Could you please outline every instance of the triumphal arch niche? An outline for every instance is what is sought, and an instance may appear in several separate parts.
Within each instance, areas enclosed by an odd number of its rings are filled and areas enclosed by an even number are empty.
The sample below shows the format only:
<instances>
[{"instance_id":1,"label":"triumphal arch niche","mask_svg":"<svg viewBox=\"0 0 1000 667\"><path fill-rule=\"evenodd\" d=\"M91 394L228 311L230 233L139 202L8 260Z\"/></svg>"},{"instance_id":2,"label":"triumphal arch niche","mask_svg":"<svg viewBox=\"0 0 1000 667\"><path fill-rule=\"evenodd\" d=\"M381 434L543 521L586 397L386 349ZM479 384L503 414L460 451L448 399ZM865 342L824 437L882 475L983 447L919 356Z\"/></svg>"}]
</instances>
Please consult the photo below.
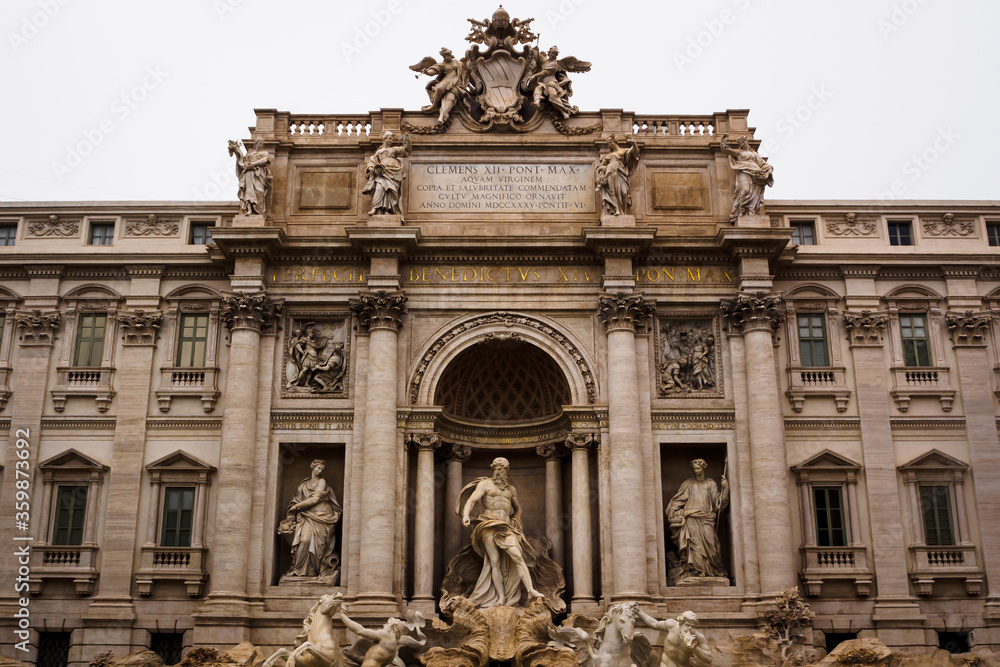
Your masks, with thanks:
<instances>
[{"instance_id":1,"label":"triumphal arch niche","mask_svg":"<svg viewBox=\"0 0 1000 667\"><path fill-rule=\"evenodd\" d=\"M640 642L633 626L669 627L654 619L694 610L684 621L689 659L699 642L696 623L756 626L745 601L791 588L794 578L787 488L753 481L786 478L772 336L779 319L770 270L788 242L788 231L772 227L762 202L773 168L759 156L745 110L703 116L639 115L613 108L587 112L572 104L573 84L592 64L538 45L529 20L513 19L501 8L491 18L471 21L470 46L460 58L446 47L410 68L429 77L423 110L320 115L258 110L251 151L230 142L240 178L241 215L214 233L220 260L233 262L234 312L260 325L233 329L231 359L253 359L267 349L259 333L277 332L269 444L275 483L262 559L266 589L278 596L324 597L313 611L383 647L367 664L387 664L397 652L429 664L449 664L459 651L474 665L488 659L523 664L579 664L578 650L610 650L622 661ZM211 578L215 593L199 612L200 623L222 614L233 625L232 595L245 569L235 562ZM625 629L599 646L576 632L590 621L555 628L569 611ZM220 467L220 492L239 519L249 509L252 488ZM324 649L331 661L363 659L368 648L335 642ZM239 553L244 535L219 524L216 547ZM223 456L251 465L251 454L223 435ZM258 405L243 384L228 399ZM750 442L768 449L766 455L748 457ZM448 622L424 627L433 614Z\"/></svg>"}]
</instances>

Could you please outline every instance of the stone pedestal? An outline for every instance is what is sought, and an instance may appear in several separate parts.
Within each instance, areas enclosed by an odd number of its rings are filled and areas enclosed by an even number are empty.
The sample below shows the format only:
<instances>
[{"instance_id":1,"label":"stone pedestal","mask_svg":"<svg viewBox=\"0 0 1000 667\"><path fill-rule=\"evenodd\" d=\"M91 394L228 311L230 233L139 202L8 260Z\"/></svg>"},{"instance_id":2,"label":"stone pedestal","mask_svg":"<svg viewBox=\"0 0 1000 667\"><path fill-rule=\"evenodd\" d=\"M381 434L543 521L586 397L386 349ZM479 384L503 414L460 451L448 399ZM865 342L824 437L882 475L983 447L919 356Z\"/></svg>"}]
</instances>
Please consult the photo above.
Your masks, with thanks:
<instances>
[{"instance_id":1,"label":"stone pedestal","mask_svg":"<svg viewBox=\"0 0 1000 667\"><path fill-rule=\"evenodd\" d=\"M234 215L232 227L267 227L267 220L265 215L258 214L252 215L239 214L235 216Z\"/></svg>"},{"instance_id":2,"label":"stone pedestal","mask_svg":"<svg viewBox=\"0 0 1000 667\"><path fill-rule=\"evenodd\" d=\"M771 228L771 221L769 216L765 215L750 214L748 215L740 215L735 222L735 226L740 227L758 227Z\"/></svg>"}]
</instances>

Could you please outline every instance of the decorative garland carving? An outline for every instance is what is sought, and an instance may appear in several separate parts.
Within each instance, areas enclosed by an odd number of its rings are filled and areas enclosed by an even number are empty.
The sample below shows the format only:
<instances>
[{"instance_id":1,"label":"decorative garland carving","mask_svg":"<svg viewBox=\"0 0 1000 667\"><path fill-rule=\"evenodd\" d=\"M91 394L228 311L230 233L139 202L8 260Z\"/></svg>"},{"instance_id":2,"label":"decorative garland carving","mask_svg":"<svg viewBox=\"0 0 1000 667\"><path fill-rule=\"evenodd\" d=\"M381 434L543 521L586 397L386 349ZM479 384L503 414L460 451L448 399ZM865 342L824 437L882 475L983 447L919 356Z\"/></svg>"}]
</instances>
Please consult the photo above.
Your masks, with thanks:
<instances>
[{"instance_id":1,"label":"decorative garland carving","mask_svg":"<svg viewBox=\"0 0 1000 667\"><path fill-rule=\"evenodd\" d=\"M943 214L942 221L923 221L922 225L924 234L928 236L938 237L945 236L968 236L973 234L975 230L975 226L972 220L956 221L954 214L950 213Z\"/></svg>"},{"instance_id":2,"label":"decorative garland carving","mask_svg":"<svg viewBox=\"0 0 1000 667\"><path fill-rule=\"evenodd\" d=\"M609 332L617 330L627 330L635 332L638 326L645 323L646 319L653 313L653 307L645 303L641 294L633 293L618 292L613 295L606 294L599 297L599 315Z\"/></svg>"},{"instance_id":3,"label":"decorative garland carving","mask_svg":"<svg viewBox=\"0 0 1000 667\"><path fill-rule=\"evenodd\" d=\"M773 334L782 320L782 315L779 309L781 304L780 296L763 292L758 292L751 295L742 295L730 300L721 301L721 310L728 323L729 329L732 333L741 334L756 330L765 330Z\"/></svg>"},{"instance_id":4,"label":"decorative garland carving","mask_svg":"<svg viewBox=\"0 0 1000 667\"><path fill-rule=\"evenodd\" d=\"M233 295L223 297L222 302L221 316L227 327L232 331L243 328L251 329L260 332L264 326L273 322L282 311L283 304L272 299L265 293L250 294L245 292L238 292Z\"/></svg>"},{"instance_id":5,"label":"decorative garland carving","mask_svg":"<svg viewBox=\"0 0 1000 667\"><path fill-rule=\"evenodd\" d=\"M173 236L177 234L179 230L179 226L177 222L167 221L160 221L155 214L149 214L145 220L137 220L127 221L125 227L126 236Z\"/></svg>"},{"instance_id":6,"label":"decorative garland carving","mask_svg":"<svg viewBox=\"0 0 1000 667\"><path fill-rule=\"evenodd\" d=\"M355 313L359 320L359 326L368 331L380 328L384 328L398 331L406 312L405 304L408 298L401 292L395 292L391 293L383 290L372 293L361 293L358 298L350 302L351 311Z\"/></svg>"},{"instance_id":7,"label":"decorative garland carving","mask_svg":"<svg viewBox=\"0 0 1000 667\"><path fill-rule=\"evenodd\" d=\"M876 224L874 220L857 220L857 213L848 212L844 221L827 221L826 226L827 232L832 236L856 236L863 237L876 235Z\"/></svg>"},{"instance_id":8,"label":"decorative garland carving","mask_svg":"<svg viewBox=\"0 0 1000 667\"><path fill-rule=\"evenodd\" d=\"M587 126L571 127L562 121L556 114L549 110L547 114L556 130L565 136L580 136L594 133L603 129L603 122L599 122Z\"/></svg>"},{"instance_id":9,"label":"decorative garland carving","mask_svg":"<svg viewBox=\"0 0 1000 667\"><path fill-rule=\"evenodd\" d=\"M48 215L48 219L43 221L31 222L28 226L28 232L30 236L39 237L46 237L50 236L59 237L68 237L79 235L80 221L60 221L58 215Z\"/></svg>"},{"instance_id":10,"label":"decorative garland carving","mask_svg":"<svg viewBox=\"0 0 1000 667\"><path fill-rule=\"evenodd\" d=\"M154 344L158 328L161 327L162 315L159 311L149 312L140 309L132 312L127 312L119 314L119 321L124 333L123 340L125 345L150 345Z\"/></svg>"},{"instance_id":11,"label":"decorative garland carving","mask_svg":"<svg viewBox=\"0 0 1000 667\"><path fill-rule=\"evenodd\" d=\"M29 312L16 313L14 318L15 325L21 330L21 345L51 345L55 339L55 333L59 326L62 315L57 311L46 313L36 309Z\"/></svg>"},{"instance_id":12,"label":"decorative garland carving","mask_svg":"<svg viewBox=\"0 0 1000 667\"><path fill-rule=\"evenodd\" d=\"M984 344L985 333L994 317L988 313L974 313L970 309L960 315L951 313L945 315L947 327L952 334L952 341L954 346L979 346Z\"/></svg>"},{"instance_id":13,"label":"decorative garland carving","mask_svg":"<svg viewBox=\"0 0 1000 667\"><path fill-rule=\"evenodd\" d=\"M410 403L417 404L420 386L427 369L438 353L451 341L459 335L472 329L499 324L509 327L519 325L532 328L542 333L557 343L575 362L584 381L589 405L596 402L596 384L592 373L583 356L570 340L547 324L526 316L502 311L481 316L465 322L448 331L435 341L419 362L410 385Z\"/></svg>"},{"instance_id":14,"label":"decorative garland carving","mask_svg":"<svg viewBox=\"0 0 1000 667\"><path fill-rule=\"evenodd\" d=\"M401 131L418 135L435 135L445 133L453 119L451 115L447 119L434 125L428 126L420 126L414 125L406 121L402 121L400 125Z\"/></svg>"},{"instance_id":15,"label":"decorative garland carving","mask_svg":"<svg viewBox=\"0 0 1000 667\"><path fill-rule=\"evenodd\" d=\"M568 433L565 439L565 445L569 450L583 449L585 450L598 447L600 442L600 438L599 434L593 433Z\"/></svg>"},{"instance_id":16,"label":"decorative garland carving","mask_svg":"<svg viewBox=\"0 0 1000 667\"><path fill-rule=\"evenodd\" d=\"M406 444L416 450L428 450L432 452L440 447L441 443L440 438L437 434L432 434L408 433L405 437Z\"/></svg>"},{"instance_id":17,"label":"decorative garland carving","mask_svg":"<svg viewBox=\"0 0 1000 667\"><path fill-rule=\"evenodd\" d=\"M884 313L873 313L868 310L863 310L860 314L844 313L844 320L848 333L848 337L852 345L882 345L882 335L888 321L888 315Z\"/></svg>"}]
</instances>

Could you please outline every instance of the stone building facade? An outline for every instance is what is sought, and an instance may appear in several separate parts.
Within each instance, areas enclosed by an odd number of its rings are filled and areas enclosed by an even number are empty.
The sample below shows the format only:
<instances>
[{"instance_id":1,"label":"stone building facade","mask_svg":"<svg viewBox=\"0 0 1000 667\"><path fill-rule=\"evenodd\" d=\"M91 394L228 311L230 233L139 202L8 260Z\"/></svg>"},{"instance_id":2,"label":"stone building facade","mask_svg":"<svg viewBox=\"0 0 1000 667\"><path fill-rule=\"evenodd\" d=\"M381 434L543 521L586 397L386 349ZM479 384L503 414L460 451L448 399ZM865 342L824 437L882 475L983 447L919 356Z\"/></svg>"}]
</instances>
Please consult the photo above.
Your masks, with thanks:
<instances>
[{"instance_id":1,"label":"stone building facade","mask_svg":"<svg viewBox=\"0 0 1000 667\"><path fill-rule=\"evenodd\" d=\"M547 116L523 132L483 131L458 121L435 126L426 114L387 109L360 115L301 115L260 109L250 135L269 153L273 177L265 215L225 203L1 203L0 429L7 431L0 504L9 520L29 485L29 527L7 520L0 527L6 545L30 544L30 655L65 645L72 665L138 648L289 644L318 595L340 590L357 617L375 623L410 608L435 614L447 563L470 537L455 511L459 490L504 455L522 500L525 534L546 538L565 575L568 610L596 614L615 601L635 600L660 619L691 608L713 640L750 633L774 594L797 585L813 607L815 644L867 631L894 647L935 647L949 640L1000 649L1000 452L996 407L1000 390L1000 205L994 202L769 201L765 212L731 218L735 173L719 139L745 137L756 146L745 110L702 116L640 115L615 109L579 113L566 123ZM698 457L711 478L729 480L730 504L717 519L724 576L684 579L665 510ZM296 577L283 518L316 459L340 507L330 535L336 560L327 569ZM410 134L399 214L371 214L364 167L387 131ZM595 174L614 134L633 136L640 152L628 179L632 209L621 216L604 213ZM2 550L3 655L13 657L18 618L18 555Z\"/></svg>"}]
</instances>

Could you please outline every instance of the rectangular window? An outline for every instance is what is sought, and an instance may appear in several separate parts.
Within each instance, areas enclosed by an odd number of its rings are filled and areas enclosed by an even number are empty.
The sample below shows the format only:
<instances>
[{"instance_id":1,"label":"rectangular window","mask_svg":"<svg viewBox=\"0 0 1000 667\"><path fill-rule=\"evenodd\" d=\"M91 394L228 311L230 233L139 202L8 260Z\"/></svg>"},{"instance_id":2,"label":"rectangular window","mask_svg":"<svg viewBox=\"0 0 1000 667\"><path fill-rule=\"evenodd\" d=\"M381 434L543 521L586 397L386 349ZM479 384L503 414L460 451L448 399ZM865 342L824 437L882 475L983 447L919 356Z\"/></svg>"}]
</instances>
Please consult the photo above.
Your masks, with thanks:
<instances>
[{"instance_id":1,"label":"rectangular window","mask_svg":"<svg viewBox=\"0 0 1000 667\"><path fill-rule=\"evenodd\" d=\"M37 667L67 667L70 647L71 632L39 632L38 645Z\"/></svg>"},{"instance_id":2,"label":"rectangular window","mask_svg":"<svg viewBox=\"0 0 1000 667\"><path fill-rule=\"evenodd\" d=\"M81 314L78 326L74 362L75 367L98 367L102 365L103 350L106 328L107 318L106 314Z\"/></svg>"},{"instance_id":3,"label":"rectangular window","mask_svg":"<svg viewBox=\"0 0 1000 667\"><path fill-rule=\"evenodd\" d=\"M0 225L0 246L11 246L15 245L17 229L17 225Z\"/></svg>"},{"instance_id":4,"label":"rectangular window","mask_svg":"<svg viewBox=\"0 0 1000 667\"><path fill-rule=\"evenodd\" d=\"M797 314L799 347L802 366L812 367L829 366L829 361L825 322L825 317L821 314Z\"/></svg>"},{"instance_id":5,"label":"rectangular window","mask_svg":"<svg viewBox=\"0 0 1000 667\"><path fill-rule=\"evenodd\" d=\"M804 245L815 245L814 221L797 221L793 220L790 224L793 231L791 240L793 244Z\"/></svg>"},{"instance_id":6,"label":"rectangular window","mask_svg":"<svg viewBox=\"0 0 1000 667\"><path fill-rule=\"evenodd\" d=\"M987 233L988 241L990 246L1000 246L1000 222L987 222Z\"/></svg>"},{"instance_id":7,"label":"rectangular window","mask_svg":"<svg viewBox=\"0 0 1000 667\"><path fill-rule=\"evenodd\" d=\"M953 529L950 495L950 487L946 485L921 485L919 489L925 541L928 546L946 546L955 544L955 537Z\"/></svg>"},{"instance_id":8,"label":"rectangular window","mask_svg":"<svg viewBox=\"0 0 1000 667\"><path fill-rule=\"evenodd\" d=\"M90 226L90 232L89 243L92 245L112 245L114 234L114 223L92 223Z\"/></svg>"},{"instance_id":9,"label":"rectangular window","mask_svg":"<svg viewBox=\"0 0 1000 667\"><path fill-rule=\"evenodd\" d=\"M813 486L813 495L816 518L817 540L817 545L823 547L842 547L847 545L846 524L843 503L842 487L825 487Z\"/></svg>"},{"instance_id":10,"label":"rectangular window","mask_svg":"<svg viewBox=\"0 0 1000 667\"><path fill-rule=\"evenodd\" d=\"M910 367L930 366L929 341L925 315L899 315L901 339L904 365Z\"/></svg>"},{"instance_id":11,"label":"rectangular window","mask_svg":"<svg viewBox=\"0 0 1000 667\"><path fill-rule=\"evenodd\" d=\"M191 532L193 520L193 510L195 490L193 487L168 487L164 490L163 509L163 524L161 533L160 546L171 547L189 547L191 543Z\"/></svg>"},{"instance_id":12,"label":"rectangular window","mask_svg":"<svg viewBox=\"0 0 1000 667\"><path fill-rule=\"evenodd\" d=\"M183 647L183 632L171 633L158 632L150 634L150 650L159 655L165 665L174 665L181 662Z\"/></svg>"},{"instance_id":13,"label":"rectangular window","mask_svg":"<svg viewBox=\"0 0 1000 667\"><path fill-rule=\"evenodd\" d=\"M888 230L890 245L895 246L906 246L913 245L911 230L911 221L888 221Z\"/></svg>"},{"instance_id":14,"label":"rectangular window","mask_svg":"<svg viewBox=\"0 0 1000 667\"><path fill-rule=\"evenodd\" d=\"M205 366L208 332L209 314L182 314L180 321L180 332L178 340L177 367L191 367L200 368Z\"/></svg>"},{"instance_id":15,"label":"rectangular window","mask_svg":"<svg viewBox=\"0 0 1000 667\"><path fill-rule=\"evenodd\" d=\"M212 228L215 223L207 222L192 222L190 228L190 238L189 243L193 245L206 245L212 243Z\"/></svg>"},{"instance_id":16,"label":"rectangular window","mask_svg":"<svg viewBox=\"0 0 1000 667\"><path fill-rule=\"evenodd\" d=\"M83 485L75 486L65 486L61 485L57 487L55 515L52 536L52 545L77 546L82 544L87 500L87 486Z\"/></svg>"}]
</instances>

